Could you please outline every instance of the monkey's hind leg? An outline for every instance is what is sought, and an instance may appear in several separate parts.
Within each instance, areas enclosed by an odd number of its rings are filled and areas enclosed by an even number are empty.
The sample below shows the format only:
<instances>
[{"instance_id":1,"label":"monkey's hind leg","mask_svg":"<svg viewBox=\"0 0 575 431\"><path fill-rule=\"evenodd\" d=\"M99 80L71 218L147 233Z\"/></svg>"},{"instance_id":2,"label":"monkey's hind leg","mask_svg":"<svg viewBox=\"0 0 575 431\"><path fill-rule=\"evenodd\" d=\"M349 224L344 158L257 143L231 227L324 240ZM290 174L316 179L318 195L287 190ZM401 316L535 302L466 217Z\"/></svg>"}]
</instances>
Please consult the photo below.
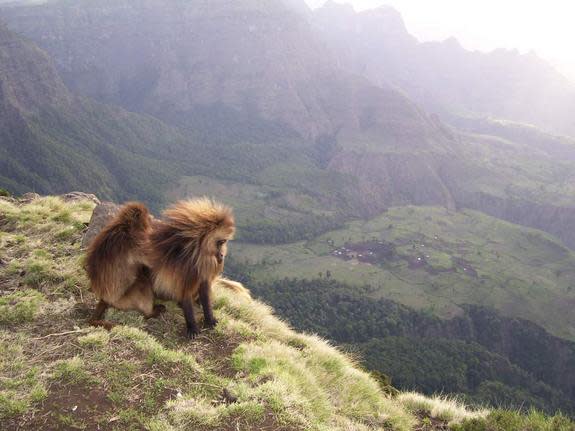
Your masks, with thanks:
<instances>
[{"instance_id":1,"label":"monkey's hind leg","mask_svg":"<svg viewBox=\"0 0 575 431\"><path fill-rule=\"evenodd\" d=\"M137 279L120 299L113 304L117 308L123 310L135 310L140 311L147 319L157 317L167 308L160 304L154 304L155 297L152 288L152 282L150 277L148 271L141 271Z\"/></svg>"},{"instance_id":2,"label":"monkey's hind leg","mask_svg":"<svg viewBox=\"0 0 575 431\"><path fill-rule=\"evenodd\" d=\"M114 325L113 323L102 319L103 318L109 306L104 300L100 300L96 307L96 308L89 322L91 326L99 327L103 327L108 330L112 329Z\"/></svg>"}]
</instances>

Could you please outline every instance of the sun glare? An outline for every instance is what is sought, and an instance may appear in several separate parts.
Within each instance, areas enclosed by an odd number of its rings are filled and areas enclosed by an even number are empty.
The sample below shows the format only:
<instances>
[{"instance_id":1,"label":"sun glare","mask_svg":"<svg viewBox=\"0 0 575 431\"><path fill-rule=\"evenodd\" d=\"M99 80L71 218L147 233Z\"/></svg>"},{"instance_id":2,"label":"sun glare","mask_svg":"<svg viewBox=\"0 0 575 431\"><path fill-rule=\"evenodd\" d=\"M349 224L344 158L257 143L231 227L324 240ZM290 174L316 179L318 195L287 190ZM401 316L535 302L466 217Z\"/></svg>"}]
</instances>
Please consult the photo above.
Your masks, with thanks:
<instances>
[{"instance_id":1,"label":"sun glare","mask_svg":"<svg viewBox=\"0 0 575 431\"><path fill-rule=\"evenodd\" d=\"M523 53L532 51L561 68L564 73L572 73L575 77L575 51L572 47L572 43L575 38L575 27L572 20L575 15L575 2L560 0L538 1L532 0L346 0L336 0L340 3L351 3L359 11L383 5L390 5L397 9L402 15L410 32L421 40L442 40L455 36L466 49L489 51L497 48L516 49ZM307 0L311 7L317 7L323 4L324 0Z\"/></svg>"}]
</instances>

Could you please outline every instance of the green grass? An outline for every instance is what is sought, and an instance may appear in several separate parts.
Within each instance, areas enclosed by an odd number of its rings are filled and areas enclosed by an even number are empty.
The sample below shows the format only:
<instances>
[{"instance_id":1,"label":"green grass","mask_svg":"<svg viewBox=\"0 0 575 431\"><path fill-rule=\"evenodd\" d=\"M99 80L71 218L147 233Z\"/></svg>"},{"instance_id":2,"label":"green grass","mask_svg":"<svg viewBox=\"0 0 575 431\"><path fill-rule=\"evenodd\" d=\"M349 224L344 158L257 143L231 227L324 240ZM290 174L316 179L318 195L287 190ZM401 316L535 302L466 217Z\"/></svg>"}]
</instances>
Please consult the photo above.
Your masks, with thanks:
<instances>
[{"instance_id":1,"label":"green grass","mask_svg":"<svg viewBox=\"0 0 575 431\"><path fill-rule=\"evenodd\" d=\"M205 333L195 342L188 341L181 332L184 324L181 312L174 304L168 304L168 312L158 320L146 321L134 313L113 312L107 317L123 324L108 332L86 326L86 314L76 314L78 309L93 307L94 301L81 270L80 231L75 229L73 235L63 237L58 233L89 217L91 207L84 204L66 204L56 198L44 198L24 205L1 202L0 215L7 220L0 239L6 246L7 265L0 274L14 291L0 297L3 319L10 329L3 333L0 387L0 414L11 421L30 420L37 414L48 418L48 426L84 426L88 423L113 420L119 430L145 427L151 429L219 429L230 426L256 429L264 423L300 429L366 429L364 424L408 431L415 422L412 416L382 391L377 381L358 369L353 361L320 339L297 334L271 314L271 310L262 304L237 297L219 288L215 302L216 314L220 322L215 331ZM77 394L74 401L85 416L72 414L58 408L46 409L65 398L67 393ZM236 398L230 403L221 398L225 390ZM344 393L340 390L342 384L350 389ZM75 280L74 287L65 283L71 279ZM88 399L95 404L88 408Z\"/></svg>"},{"instance_id":2,"label":"green grass","mask_svg":"<svg viewBox=\"0 0 575 431\"><path fill-rule=\"evenodd\" d=\"M0 330L0 419L6 419L25 414L29 411L30 407L44 400L47 396L47 392L45 380L41 375L40 368L30 363L24 352L22 345L26 339L19 334L14 335Z\"/></svg>"},{"instance_id":3,"label":"green grass","mask_svg":"<svg viewBox=\"0 0 575 431\"><path fill-rule=\"evenodd\" d=\"M33 320L39 311L40 306L44 300L44 296L40 293L29 289L0 296L0 323L6 324L27 322Z\"/></svg>"},{"instance_id":4,"label":"green grass","mask_svg":"<svg viewBox=\"0 0 575 431\"><path fill-rule=\"evenodd\" d=\"M85 274L80 265L81 256L79 252L82 234L94 208L94 204L90 202L64 203L60 198L48 197L36 200L24 206L20 206L4 201L0 201L0 212L7 222L4 227L0 243L3 247L4 258L8 260L8 264L0 269L0 277L6 277L14 283L19 283L30 291L40 292L49 295L66 296L80 294L80 286L86 282Z\"/></svg>"},{"instance_id":5,"label":"green grass","mask_svg":"<svg viewBox=\"0 0 575 431\"><path fill-rule=\"evenodd\" d=\"M343 229L329 232L310 241L274 246L262 246L238 243L232 247L231 257L249 269L254 280L266 282L288 278L312 279L326 276L328 271L332 278L350 285L360 286L366 284L375 288L374 297L384 297L417 309L426 309L439 316L447 318L460 313L459 304L476 304L496 309L506 316L520 317L537 323L556 335L575 340L575 317L568 311L575 298L575 257L572 252L550 236L542 232L518 226L469 210L454 212L434 207L397 207L372 220L351 222ZM348 244L360 243L380 240L393 245L396 254L391 258L381 259L375 263L364 263L355 259L345 261L333 255L332 251ZM420 256L426 263L418 268L412 268L409 263Z\"/></svg>"},{"instance_id":6,"label":"green grass","mask_svg":"<svg viewBox=\"0 0 575 431\"><path fill-rule=\"evenodd\" d=\"M69 359L59 361L54 364L52 378L62 382L79 384L92 382L92 379L90 375L86 370L86 365L83 359L78 356L76 356Z\"/></svg>"}]
</instances>

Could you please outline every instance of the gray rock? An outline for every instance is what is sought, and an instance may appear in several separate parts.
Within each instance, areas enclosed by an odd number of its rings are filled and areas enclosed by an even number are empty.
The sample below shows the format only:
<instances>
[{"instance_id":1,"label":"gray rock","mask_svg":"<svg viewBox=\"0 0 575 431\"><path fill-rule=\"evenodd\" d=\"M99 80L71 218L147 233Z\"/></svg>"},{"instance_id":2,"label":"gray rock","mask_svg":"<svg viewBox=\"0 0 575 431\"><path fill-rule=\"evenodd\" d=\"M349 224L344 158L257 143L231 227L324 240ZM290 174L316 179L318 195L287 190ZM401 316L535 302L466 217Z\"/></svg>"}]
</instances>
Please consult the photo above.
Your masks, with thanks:
<instances>
[{"instance_id":1,"label":"gray rock","mask_svg":"<svg viewBox=\"0 0 575 431\"><path fill-rule=\"evenodd\" d=\"M66 202L85 201L89 201L93 202L97 205L101 203L101 202L96 195L82 192L75 191L59 196Z\"/></svg>"},{"instance_id":2,"label":"gray rock","mask_svg":"<svg viewBox=\"0 0 575 431\"><path fill-rule=\"evenodd\" d=\"M25 203L31 202L40 198L41 196L37 193L29 192L24 194L18 199L22 202Z\"/></svg>"},{"instance_id":3,"label":"gray rock","mask_svg":"<svg viewBox=\"0 0 575 431\"><path fill-rule=\"evenodd\" d=\"M0 201L4 201L12 203L16 203L19 201L16 198L7 196L0 196Z\"/></svg>"},{"instance_id":4,"label":"gray rock","mask_svg":"<svg viewBox=\"0 0 575 431\"><path fill-rule=\"evenodd\" d=\"M121 206L111 202L103 202L98 204L94 210L87 230L82 241L82 248L85 249L90 245L93 240L98 234L110 221L116 214Z\"/></svg>"}]
</instances>

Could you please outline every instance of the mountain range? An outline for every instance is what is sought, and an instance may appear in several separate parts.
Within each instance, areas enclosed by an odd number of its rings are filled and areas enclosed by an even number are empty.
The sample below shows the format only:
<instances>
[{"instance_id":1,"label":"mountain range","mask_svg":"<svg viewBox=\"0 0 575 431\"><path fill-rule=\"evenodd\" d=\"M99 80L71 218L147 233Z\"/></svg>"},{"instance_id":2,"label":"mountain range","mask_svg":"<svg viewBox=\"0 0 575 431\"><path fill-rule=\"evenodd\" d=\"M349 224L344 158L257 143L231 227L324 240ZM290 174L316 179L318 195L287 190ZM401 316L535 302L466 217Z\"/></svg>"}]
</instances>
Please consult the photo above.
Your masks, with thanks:
<instances>
[{"instance_id":1,"label":"mountain range","mask_svg":"<svg viewBox=\"0 0 575 431\"><path fill-rule=\"evenodd\" d=\"M358 13L349 5L343 5L330 0L314 12L313 22L325 41L337 56L339 65L345 69L366 77L378 84L388 83L401 88L415 101L429 110L440 113L448 119L452 116L475 117L491 117L532 124L555 133L570 135L575 134L575 120L571 114L575 108L575 85L548 64L533 53L521 54L516 50L499 49L488 53L465 50L454 37L441 42L420 42L409 34L399 13L391 7L383 7Z\"/></svg>"}]
</instances>

